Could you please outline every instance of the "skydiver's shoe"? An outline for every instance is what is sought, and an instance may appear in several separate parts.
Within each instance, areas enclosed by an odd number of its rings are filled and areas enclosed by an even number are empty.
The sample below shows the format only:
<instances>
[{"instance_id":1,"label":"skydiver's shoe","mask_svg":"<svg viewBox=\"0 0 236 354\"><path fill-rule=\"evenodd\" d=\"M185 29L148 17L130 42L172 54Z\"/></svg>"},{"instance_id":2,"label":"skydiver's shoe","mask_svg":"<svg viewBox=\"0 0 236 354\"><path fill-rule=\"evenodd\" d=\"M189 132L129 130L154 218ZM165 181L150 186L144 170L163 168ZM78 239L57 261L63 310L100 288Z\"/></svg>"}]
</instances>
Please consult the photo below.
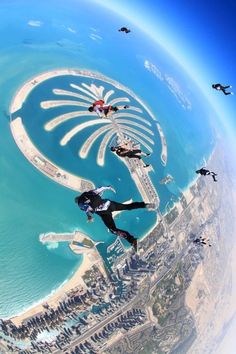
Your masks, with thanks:
<instances>
[{"instance_id":1,"label":"skydiver's shoe","mask_svg":"<svg viewBox=\"0 0 236 354\"><path fill-rule=\"evenodd\" d=\"M150 156L152 154L150 153L146 153L146 156Z\"/></svg>"},{"instance_id":2,"label":"skydiver's shoe","mask_svg":"<svg viewBox=\"0 0 236 354\"><path fill-rule=\"evenodd\" d=\"M157 209L157 205L154 203L146 203L145 206L147 209L152 210L156 210Z\"/></svg>"},{"instance_id":3,"label":"skydiver's shoe","mask_svg":"<svg viewBox=\"0 0 236 354\"><path fill-rule=\"evenodd\" d=\"M145 168L150 166L150 164L149 164L148 164L143 167Z\"/></svg>"},{"instance_id":4,"label":"skydiver's shoe","mask_svg":"<svg viewBox=\"0 0 236 354\"><path fill-rule=\"evenodd\" d=\"M138 243L136 238L135 237L131 243L136 253L138 250Z\"/></svg>"},{"instance_id":5,"label":"skydiver's shoe","mask_svg":"<svg viewBox=\"0 0 236 354\"><path fill-rule=\"evenodd\" d=\"M234 95L234 93L232 92L229 94Z\"/></svg>"},{"instance_id":6,"label":"skydiver's shoe","mask_svg":"<svg viewBox=\"0 0 236 354\"><path fill-rule=\"evenodd\" d=\"M129 105L125 105L124 108L124 109L128 109L129 107Z\"/></svg>"}]
</instances>

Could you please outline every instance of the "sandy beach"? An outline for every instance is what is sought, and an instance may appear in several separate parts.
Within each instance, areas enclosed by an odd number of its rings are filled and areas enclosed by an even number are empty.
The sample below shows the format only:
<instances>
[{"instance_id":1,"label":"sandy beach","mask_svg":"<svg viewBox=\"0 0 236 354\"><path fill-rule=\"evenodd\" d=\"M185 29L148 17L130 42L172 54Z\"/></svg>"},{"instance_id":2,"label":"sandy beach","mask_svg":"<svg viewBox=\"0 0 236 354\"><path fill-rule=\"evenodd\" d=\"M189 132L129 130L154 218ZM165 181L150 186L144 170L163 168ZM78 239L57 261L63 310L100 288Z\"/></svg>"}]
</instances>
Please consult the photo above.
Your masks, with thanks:
<instances>
[{"instance_id":1,"label":"sandy beach","mask_svg":"<svg viewBox=\"0 0 236 354\"><path fill-rule=\"evenodd\" d=\"M82 278L85 272L90 269L94 263L91 261L87 255L84 255L82 262L79 267L69 280L62 284L59 288L55 290L55 293L49 295L45 298L41 300L38 304L33 306L27 310L16 316L11 318L11 319L15 325L19 325L22 321L33 316L37 314L46 311L43 305L47 303L50 307L55 308L61 300L67 296L66 294L73 290L77 289L82 293L86 290L86 286Z\"/></svg>"},{"instance_id":2,"label":"sandy beach","mask_svg":"<svg viewBox=\"0 0 236 354\"><path fill-rule=\"evenodd\" d=\"M159 123L156 123L157 127L161 140L162 147L161 158L163 165L166 166L167 160L167 145L165 137L162 129Z\"/></svg>"},{"instance_id":3,"label":"sandy beach","mask_svg":"<svg viewBox=\"0 0 236 354\"><path fill-rule=\"evenodd\" d=\"M81 293L86 293L87 287L82 278L86 271L91 270L95 264L106 279L107 275L103 264L103 260L96 248L94 242L90 239L88 235L78 230L74 231L76 232L65 234L57 234L52 233L44 234L43 238L41 234L39 237L43 243L48 242L69 242L68 246L73 253L82 255L83 257L82 261L79 266L69 280L66 280L60 287L56 289L54 293L49 294L46 298L42 299L39 303L32 306L27 310L16 316L10 319L17 325L18 325L24 320L45 311L44 304L46 304L55 309L58 306L59 302L63 301L71 291L75 291ZM85 241L91 241L91 247L87 248L77 244L78 241L81 245Z\"/></svg>"},{"instance_id":4,"label":"sandy beach","mask_svg":"<svg viewBox=\"0 0 236 354\"><path fill-rule=\"evenodd\" d=\"M20 117L18 117L12 121L11 120L10 126L14 140L24 155L34 166L48 177L52 179L56 182L61 184L66 187L76 191L83 192L83 191L95 188L94 184L90 180L83 179L64 170L56 165L42 154L31 141L25 129Z\"/></svg>"}]
</instances>

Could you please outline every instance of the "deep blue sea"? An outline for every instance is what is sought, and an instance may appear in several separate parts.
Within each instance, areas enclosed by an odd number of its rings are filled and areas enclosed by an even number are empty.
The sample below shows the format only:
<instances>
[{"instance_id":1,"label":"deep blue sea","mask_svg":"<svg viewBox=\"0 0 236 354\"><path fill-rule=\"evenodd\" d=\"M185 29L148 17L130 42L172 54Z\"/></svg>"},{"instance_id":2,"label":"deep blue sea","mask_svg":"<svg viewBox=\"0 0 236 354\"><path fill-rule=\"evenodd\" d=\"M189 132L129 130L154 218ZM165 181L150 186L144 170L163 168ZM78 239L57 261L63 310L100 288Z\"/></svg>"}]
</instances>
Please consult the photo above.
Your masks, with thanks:
<instances>
[{"instance_id":1,"label":"deep blue sea","mask_svg":"<svg viewBox=\"0 0 236 354\"><path fill-rule=\"evenodd\" d=\"M36 3L32 6L30 1L1 1L0 8L1 24L0 62L1 72L0 82L1 102L0 131L0 188L1 192L0 215L0 317L6 317L17 313L30 306L53 291L71 276L81 261L81 257L73 255L66 244L44 246L38 240L39 234L45 232L71 232L77 228L87 233L95 240L102 240L109 244L114 238L97 218L95 224L86 224L84 215L76 208L73 200L76 193L52 181L35 169L25 158L14 143L9 126L9 107L12 97L24 82L42 72L59 68L77 68L100 72L128 87L146 103L160 123L166 137L168 146L168 164L164 167L160 161L160 140L157 134L155 149L150 159L156 172L149 174L159 193L162 212L171 197L178 198L178 194L195 178L195 171L211 153L215 143L214 113L193 83L162 48L134 28L132 36L124 37L117 31L123 20L87 2L68 1L68 2L44 1ZM23 107L25 126L36 146L54 162L70 171L93 181L97 186L111 184L116 188L117 193L114 197L110 191L105 196L121 201L131 198L140 200L139 194L125 167L107 152L105 167L96 166L97 143L86 160L79 159L77 153L80 139L85 139L91 131L84 131L79 139L75 139L66 147L59 147L58 139L66 127L62 127L55 133L45 133L42 128L42 119L37 101L50 99L50 91L56 84L63 88L68 84L65 80L60 78L45 83L33 92ZM121 228L126 228L140 237L155 223L155 214L144 211L137 211L121 215L117 222ZM165 80L161 81L144 67L144 60L149 60L165 75L174 79L192 104L191 110L185 110L167 86ZM168 172L176 179L173 184L163 186L158 183ZM53 117L55 112L48 110L48 117Z\"/></svg>"}]
</instances>

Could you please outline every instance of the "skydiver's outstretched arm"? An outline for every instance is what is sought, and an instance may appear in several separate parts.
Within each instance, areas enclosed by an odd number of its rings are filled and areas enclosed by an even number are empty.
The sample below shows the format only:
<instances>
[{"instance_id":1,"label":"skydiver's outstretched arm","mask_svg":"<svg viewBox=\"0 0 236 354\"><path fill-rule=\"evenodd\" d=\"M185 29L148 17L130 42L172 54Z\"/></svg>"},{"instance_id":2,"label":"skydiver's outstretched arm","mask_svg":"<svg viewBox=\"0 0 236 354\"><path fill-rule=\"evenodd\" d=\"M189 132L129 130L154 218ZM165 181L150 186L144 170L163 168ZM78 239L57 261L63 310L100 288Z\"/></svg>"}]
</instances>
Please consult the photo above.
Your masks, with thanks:
<instances>
[{"instance_id":1,"label":"skydiver's outstretched arm","mask_svg":"<svg viewBox=\"0 0 236 354\"><path fill-rule=\"evenodd\" d=\"M114 192L115 193L116 193L115 189L111 186L103 186L105 187L100 187L93 190L91 191L94 193L100 195L106 190L110 190Z\"/></svg>"}]
</instances>

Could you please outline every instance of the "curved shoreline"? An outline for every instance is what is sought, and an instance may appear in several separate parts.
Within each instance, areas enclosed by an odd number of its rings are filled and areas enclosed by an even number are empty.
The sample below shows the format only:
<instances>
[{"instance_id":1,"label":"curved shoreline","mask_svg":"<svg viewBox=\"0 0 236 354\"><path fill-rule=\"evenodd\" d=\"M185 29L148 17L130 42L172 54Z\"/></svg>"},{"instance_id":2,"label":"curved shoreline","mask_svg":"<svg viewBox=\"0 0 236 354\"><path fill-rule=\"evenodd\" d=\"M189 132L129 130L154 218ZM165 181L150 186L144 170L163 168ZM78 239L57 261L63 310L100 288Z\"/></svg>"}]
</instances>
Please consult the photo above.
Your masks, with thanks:
<instances>
[{"instance_id":1,"label":"curved shoreline","mask_svg":"<svg viewBox=\"0 0 236 354\"><path fill-rule=\"evenodd\" d=\"M47 295L41 299L36 303L31 305L31 306L17 314L13 316L8 316L15 325L19 325L24 321L37 314L45 311L44 305L47 304L54 309L60 301L67 297L67 293L68 293L73 289L77 289L83 292L83 289L86 289L86 286L82 279L82 275L89 269L91 265L86 256L83 256L83 260L79 266L71 276L69 279L65 279L63 283L57 288L52 290L50 294Z\"/></svg>"},{"instance_id":2,"label":"curved shoreline","mask_svg":"<svg viewBox=\"0 0 236 354\"><path fill-rule=\"evenodd\" d=\"M95 247L98 243L94 243L87 234L86 234L77 230L72 233L64 233L58 234L50 232L39 236L41 242L45 243L49 241L54 242L71 242L67 245L75 255L78 254L83 256L82 261L72 274L69 279L66 279L59 287L55 289L49 294L40 300L35 304L31 305L28 309L26 309L14 316L8 316L15 325L19 325L26 320L36 315L45 311L45 305L49 305L50 307L55 309L58 305L58 304L69 296L71 292L77 292L81 294L85 293L87 290L87 286L83 280L83 275L95 265L98 267L102 274L106 277L106 272L103 264L103 260ZM85 245L84 249L86 251L81 253L81 246L76 244L78 242ZM87 242L91 243L89 247L86 247Z\"/></svg>"},{"instance_id":3,"label":"curved shoreline","mask_svg":"<svg viewBox=\"0 0 236 354\"><path fill-rule=\"evenodd\" d=\"M83 192L83 191L95 188L94 184L90 181L79 177L68 172L52 162L40 152L32 142L28 136L25 129L20 116L10 122L10 128L14 139L17 145L23 154L33 166L37 168L41 172L55 182L61 184L65 187L69 188L76 191Z\"/></svg>"},{"instance_id":4,"label":"curved shoreline","mask_svg":"<svg viewBox=\"0 0 236 354\"><path fill-rule=\"evenodd\" d=\"M17 92L13 98L10 105L10 114L13 114L18 111L21 107L30 91L39 84L44 81L54 77L61 76L70 75L79 76L101 80L114 86L118 89L126 92L140 104L146 111L151 117L154 121L158 121L157 120L150 110L134 92L125 86L119 83L114 80L107 77L102 74L88 71L87 70L71 69L64 68L62 69L58 69L44 72L26 81Z\"/></svg>"},{"instance_id":5,"label":"curved shoreline","mask_svg":"<svg viewBox=\"0 0 236 354\"><path fill-rule=\"evenodd\" d=\"M161 160L163 165L166 166L167 162L167 145L165 136L161 127L159 123L156 123L157 127L161 140L162 145Z\"/></svg>"}]
</instances>

